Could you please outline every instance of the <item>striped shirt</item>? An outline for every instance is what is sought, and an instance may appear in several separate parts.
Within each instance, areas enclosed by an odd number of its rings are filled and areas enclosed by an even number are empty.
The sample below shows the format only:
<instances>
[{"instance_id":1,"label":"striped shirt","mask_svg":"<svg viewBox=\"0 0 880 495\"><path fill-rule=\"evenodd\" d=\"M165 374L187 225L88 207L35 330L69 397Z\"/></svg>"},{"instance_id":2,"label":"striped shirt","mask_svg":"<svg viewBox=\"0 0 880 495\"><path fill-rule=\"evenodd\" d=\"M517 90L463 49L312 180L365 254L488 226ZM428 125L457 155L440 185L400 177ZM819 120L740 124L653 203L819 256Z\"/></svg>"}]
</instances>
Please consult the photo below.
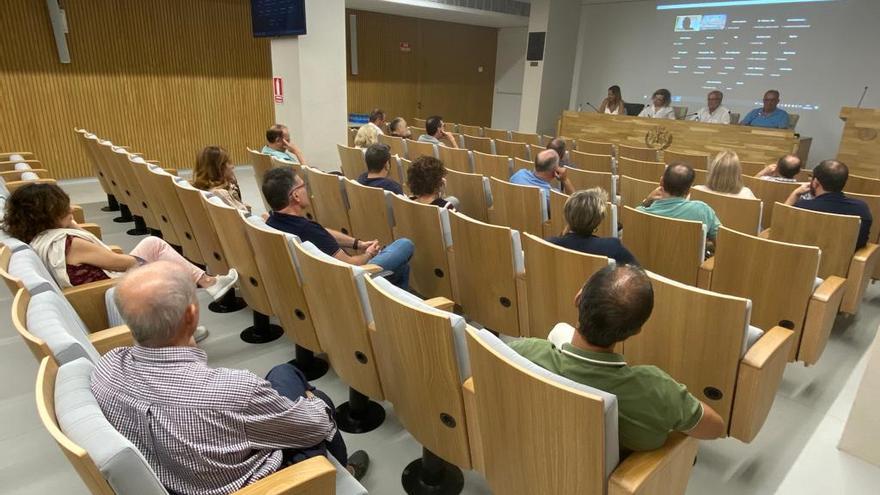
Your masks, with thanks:
<instances>
[{"instance_id":1,"label":"striped shirt","mask_svg":"<svg viewBox=\"0 0 880 495\"><path fill-rule=\"evenodd\" d=\"M100 359L91 378L91 388L104 414L112 425L139 449L166 488L177 493L208 495L227 494L275 472L283 462L281 449L311 447L331 438L337 433L328 406L317 397L292 400L280 395L264 380L248 371L208 367L205 352L195 347L150 348L135 346L111 350Z\"/></svg>"}]
</instances>

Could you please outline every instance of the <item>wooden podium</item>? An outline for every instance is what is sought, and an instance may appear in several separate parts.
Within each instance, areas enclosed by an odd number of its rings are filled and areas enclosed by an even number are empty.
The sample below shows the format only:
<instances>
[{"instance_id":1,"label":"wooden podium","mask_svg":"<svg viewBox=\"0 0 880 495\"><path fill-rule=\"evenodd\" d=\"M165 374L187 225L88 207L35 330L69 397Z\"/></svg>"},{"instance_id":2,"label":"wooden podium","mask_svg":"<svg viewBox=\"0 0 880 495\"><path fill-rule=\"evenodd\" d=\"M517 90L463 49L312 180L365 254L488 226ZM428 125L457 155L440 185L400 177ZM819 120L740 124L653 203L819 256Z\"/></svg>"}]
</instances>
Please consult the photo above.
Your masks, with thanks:
<instances>
[{"instance_id":1,"label":"wooden podium","mask_svg":"<svg viewBox=\"0 0 880 495\"><path fill-rule=\"evenodd\" d=\"M837 158L848 166L850 174L874 178L880 178L880 109L871 109L848 107L842 107L840 114L840 118L845 124L839 147Z\"/></svg>"}]
</instances>

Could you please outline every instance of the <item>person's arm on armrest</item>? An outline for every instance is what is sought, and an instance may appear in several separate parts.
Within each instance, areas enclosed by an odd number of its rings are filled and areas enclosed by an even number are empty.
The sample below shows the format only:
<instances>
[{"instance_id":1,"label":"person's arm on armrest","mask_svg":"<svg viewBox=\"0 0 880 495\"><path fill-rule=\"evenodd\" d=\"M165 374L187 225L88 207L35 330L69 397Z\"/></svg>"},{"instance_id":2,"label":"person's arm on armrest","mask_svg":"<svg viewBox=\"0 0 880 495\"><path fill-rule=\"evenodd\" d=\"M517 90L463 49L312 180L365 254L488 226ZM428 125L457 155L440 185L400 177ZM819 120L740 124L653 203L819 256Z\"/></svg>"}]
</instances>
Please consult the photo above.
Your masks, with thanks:
<instances>
[{"instance_id":1,"label":"person's arm on armrest","mask_svg":"<svg viewBox=\"0 0 880 495\"><path fill-rule=\"evenodd\" d=\"M768 165L756 174L755 173L755 177L758 178L766 176L770 176L774 174L777 168L777 164L773 163Z\"/></svg>"},{"instance_id":2,"label":"person's arm on armrest","mask_svg":"<svg viewBox=\"0 0 880 495\"><path fill-rule=\"evenodd\" d=\"M117 254L101 246L80 238L74 238L71 243L70 248L66 256L68 265L87 264L95 266L105 270L123 272L137 265L137 259L133 256L125 254Z\"/></svg>"},{"instance_id":3,"label":"person's arm on armrest","mask_svg":"<svg viewBox=\"0 0 880 495\"><path fill-rule=\"evenodd\" d=\"M689 430L682 432L689 436L700 439L714 439L726 436L726 427L723 420L717 412L704 402L700 401L703 413L701 418L695 426Z\"/></svg>"},{"instance_id":4,"label":"person's arm on armrest","mask_svg":"<svg viewBox=\"0 0 880 495\"><path fill-rule=\"evenodd\" d=\"M365 264L375 256L379 251L378 243L369 243L364 253L352 256L347 254L344 250L340 249L334 254L334 257L339 260L350 264L360 266Z\"/></svg>"},{"instance_id":5,"label":"person's arm on armrest","mask_svg":"<svg viewBox=\"0 0 880 495\"><path fill-rule=\"evenodd\" d=\"M792 206L799 200L800 196L810 191L810 183L805 183L807 184L803 184L794 190L790 194L786 200L784 204Z\"/></svg>"}]
</instances>

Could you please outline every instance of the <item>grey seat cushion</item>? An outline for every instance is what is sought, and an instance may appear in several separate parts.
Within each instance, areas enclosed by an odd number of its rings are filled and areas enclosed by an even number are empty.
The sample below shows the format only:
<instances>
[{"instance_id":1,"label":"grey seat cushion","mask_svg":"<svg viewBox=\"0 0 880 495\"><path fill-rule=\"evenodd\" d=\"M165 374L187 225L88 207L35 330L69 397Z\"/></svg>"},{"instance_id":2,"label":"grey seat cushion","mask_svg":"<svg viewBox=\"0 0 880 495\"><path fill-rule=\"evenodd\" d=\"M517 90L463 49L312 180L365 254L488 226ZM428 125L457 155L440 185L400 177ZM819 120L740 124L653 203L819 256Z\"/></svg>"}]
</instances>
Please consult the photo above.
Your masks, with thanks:
<instances>
[{"instance_id":1,"label":"grey seat cushion","mask_svg":"<svg viewBox=\"0 0 880 495\"><path fill-rule=\"evenodd\" d=\"M354 478L348 470L339 463L333 456L328 454L327 457L337 470L336 481L336 495L367 495L369 491Z\"/></svg>"},{"instance_id":2,"label":"grey seat cushion","mask_svg":"<svg viewBox=\"0 0 880 495\"><path fill-rule=\"evenodd\" d=\"M62 365L82 357L95 362L101 357L88 338L88 330L67 300L44 283L30 290L31 299L27 309L27 328L30 333L45 341L58 363Z\"/></svg>"},{"instance_id":3,"label":"grey seat cushion","mask_svg":"<svg viewBox=\"0 0 880 495\"><path fill-rule=\"evenodd\" d=\"M59 367L55 389L55 410L60 428L73 442L86 450L117 495L168 495L166 491L142 455L133 444L115 429L104 416L90 388L90 378L94 365L86 359L78 359Z\"/></svg>"}]
</instances>

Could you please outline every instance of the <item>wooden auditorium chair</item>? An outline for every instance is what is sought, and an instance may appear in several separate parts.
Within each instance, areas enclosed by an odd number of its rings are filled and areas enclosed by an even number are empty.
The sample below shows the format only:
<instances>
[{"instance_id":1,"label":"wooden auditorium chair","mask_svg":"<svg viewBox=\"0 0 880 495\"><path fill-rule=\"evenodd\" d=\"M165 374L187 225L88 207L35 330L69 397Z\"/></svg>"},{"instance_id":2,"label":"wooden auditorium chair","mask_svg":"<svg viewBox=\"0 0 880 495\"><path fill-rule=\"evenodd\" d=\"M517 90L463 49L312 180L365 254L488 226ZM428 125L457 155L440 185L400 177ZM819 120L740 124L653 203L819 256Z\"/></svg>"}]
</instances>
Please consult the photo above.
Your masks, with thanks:
<instances>
[{"instance_id":1,"label":"wooden auditorium chair","mask_svg":"<svg viewBox=\"0 0 880 495\"><path fill-rule=\"evenodd\" d=\"M420 136L426 134L426 128L423 126L409 126L409 128L411 136L418 138Z\"/></svg>"},{"instance_id":2,"label":"wooden auditorium chair","mask_svg":"<svg viewBox=\"0 0 880 495\"><path fill-rule=\"evenodd\" d=\"M478 152L486 154L495 154L495 145L494 140L490 137L483 137L475 136L464 133L463 138L464 148L465 148L474 152Z\"/></svg>"},{"instance_id":3,"label":"wooden auditorium chair","mask_svg":"<svg viewBox=\"0 0 880 495\"><path fill-rule=\"evenodd\" d=\"M144 235L148 233L145 221L140 207L137 203L136 197L132 191L134 187L125 171L119 158L122 158L122 162L127 162L127 151L114 145L108 141L99 141L97 149L102 158L105 165L110 171L119 187L121 196L117 198L126 208L121 208L122 216L114 221L135 222L135 227L126 231L129 235Z\"/></svg>"},{"instance_id":4,"label":"wooden auditorium chair","mask_svg":"<svg viewBox=\"0 0 880 495\"><path fill-rule=\"evenodd\" d=\"M510 141L510 130L496 129L484 127L483 130L483 136L496 140L501 140Z\"/></svg>"},{"instance_id":5,"label":"wooden auditorium chair","mask_svg":"<svg viewBox=\"0 0 880 495\"><path fill-rule=\"evenodd\" d=\"M657 179L648 181L630 177L623 175L618 176L617 191L620 197L620 206L627 206L634 208L642 203L644 199L648 197L650 193L660 186L659 181L659 176Z\"/></svg>"},{"instance_id":6,"label":"wooden auditorium chair","mask_svg":"<svg viewBox=\"0 0 880 495\"><path fill-rule=\"evenodd\" d=\"M114 211L118 210L118 205L110 187L108 179L103 172L93 154L93 150L87 138L90 134L86 129L74 128L74 132L77 140L99 182L101 188L107 196L108 205L104 211Z\"/></svg>"},{"instance_id":7,"label":"wooden auditorium chair","mask_svg":"<svg viewBox=\"0 0 880 495\"><path fill-rule=\"evenodd\" d=\"M495 225L506 226L521 232L528 232L542 237L550 234L550 223L548 197L548 192L538 187L515 184L490 176L490 185L492 193L493 203L489 211L489 222Z\"/></svg>"},{"instance_id":8,"label":"wooden auditorium chair","mask_svg":"<svg viewBox=\"0 0 880 495\"><path fill-rule=\"evenodd\" d=\"M761 230L761 221L763 206L761 199L743 198L691 188L690 193L690 199L703 201L714 210L722 225L737 231L756 236Z\"/></svg>"},{"instance_id":9,"label":"wooden auditorium chair","mask_svg":"<svg viewBox=\"0 0 880 495\"><path fill-rule=\"evenodd\" d=\"M682 152L678 152L671 150L663 150L663 161L668 165L674 163L685 163L689 165L694 169L704 170L704 171L708 170L710 158L708 154L695 154Z\"/></svg>"},{"instance_id":10,"label":"wooden auditorium chair","mask_svg":"<svg viewBox=\"0 0 880 495\"><path fill-rule=\"evenodd\" d=\"M135 216L135 228L127 232L130 235L143 235L160 234L160 224L143 188L138 180L132 165L132 160L144 164L148 163L142 156L135 155L120 147L116 147L110 155L111 160L116 160L117 168L124 177L124 181L131 190L132 203L129 207ZM138 221L138 217L142 217L142 224Z\"/></svg>"},{"instance_id":11,"label":"wooden auditorium chair","mask_svg":"<svg viewBox=\"0 0 880 495\"><path fill-rule=\"evenodd\" d=\"M751 190L757 198L763 202L761 225L766 228L772 224L772 219L776 203L784 203L793 190L801 185L796 183L776 182L743 175L742 178L743 184Z\"/></svg>"},{"instance_id":12,"label":"wooden auditorium chair","mask_svg":"<svg viewBox=\"0 0 880 495\"><path fill-rule=\"evenodd\" d=\"M395 238L408 238L417 246L417 251L410 262L410 286L417 293L425 297L440 297L453 298L452 275L448 255L448 249L451 245L451 228L449 222L449 209L419 203L397 195L392 195L390 199L395 223L393 230Z\"/></svg>"},{"instance_id":13,"label":"wooden auditorium chair","mask_svg":"<svg viewBox=\"0 0 880 495\"><path fill-rule=\"evenodd\" d=\"M446 191L448 195L456 197L459 201L458 211L481 222L489 222L488 210L492 203L491 198L491 190L488 177L480 174L459 172L447 168L446 185Z\"/></svg>"},{"instance_id":14,"label":"wooden auditorium chair","mask_svg":"<svg viewBox=\"0 0 880 495\"><path fill-rule=\"evenodd\" d=\"M448 170L453 170L468 173L473 173L473 159L471 151L464 148L452 148L444 146L438 147L439 159L444 163L444 167Z\"/></svg>"},{"instance_id":15,"label":"wooden auditorium chair","mask_svg":"<svg viewBox=\"0 0 880 495\"><path fill-rule=\"evenodd\" d=\"M509 179L512 173L513 161L510 157L503 155L488 154L477 151L473 151L474 167L474 173L490 177L494 177L505 181Z\"/></svg>"},{"instance_id":16,"label":"wooden auditorium chair","mask_svg":"<svg viewBox=\"0 0 880 495\"><path fill-rule=\"evenodd\" d=\"M513 160L512 175L522 169L531 170L535 167L533 161L527 160L520 158L514 158Z\"/></svg>"},{"instance_id":17,"label":"wooden auditorium chair","mask_svg":"<svg viewBox=\"0 0 880 495\"><path fill-rule=\"evenodd\" d=\"M407 154L406 158L412 161L421 156L425 156L438 157L438 145L432 143L415 141L410 139L406 141Z\"/></svg>"},{"instance_id":18,"label":"wooden auditorium chair","mask_svg":"<svg viewBox=\"0 0 880 495\"><path fill-rule=\"evenodd\" d=\"M250 163L254 172L254 176L258 191L260 191L260 197L266 211L270 211L270 208L262 194L262 186L264 174L274 167L271 156L252 149L248 147L247 152L250 159Z\"/></svg>"},{"instance_id":19,"label":"wooden auditorium chair","mask_svg":"<svg viewBox=\"0 0 880 495\"><path fill-rule=\"evenodd\" d=\"M615 146L609 142L602 142L589 140L577 139L575 149L580 152L597 155L616 156Z\"/></svg>"},{"instance_id":20,"label":"wooden auditorium chair","mask_svg":"<svg viewBox=\"0 0 880 495\"><path fill-rule=\"evenodd\" d=\"M769 164L761 162L756 162L744 161L740 161L743 176L747 176L754 177Z\"/></svg>"},{"instance_id":21,"label":"wooden auditorium chair","mask_svg":"<svg viewBox=\"0 0 880 495\"><path fill-rule=\"evenodd\" d=\"M555 236L561 236L563 232L568 226L564 214L564 206L569 197L568 195L552 190L550 193L550 226L549 235L544 237ZM618 207L610 201L606 203L606 214L602 221L595 231L595 235L602 237L618 237Z\"/></svg>"},{"instance_id":22,"label":"wooden auditorium chair","mask_svg":"<svg viewBox=\"0 0 880 495\"><path fill-rule=\"evenodd\" d=\"M567 176L576 191L589 189L597 187L603 189L612 201L616 196L615 178L611 173L605 172L598 172L569 168L567 171Z\"/></svg>"},{"instance_id":23,"label":"wooden auditorium chair","mask_svg":"<svg viewBox=\"0 0 880 495\"><path fill-rule=\"evenodd\" d=\"M661 162L654 162L642 161L625 157L619 157L617 164L618 175L626 176L646 181L654 181L659 182L666 168L666 164Z\"/></svg>"},{"instance_id":24,"label":"wooden auditorium chair","mask_svg":"<svg viewBox=\"0 0 880 495\"><path fill-rule=\"evenodd\" d=\"M205 260L184 207L177 194L175 184L175 176L158 167L149 167L151 190L162 206L167 214L170 222L170 226L176 233L183 255L193 263L204 266Z\"/></svg>"},{"instance_id":25,"label":"wooden auditorium chair","mask_svg":"<svg viewBox=\"0 0 880 495\"><path fill-rule=\"evenodd\" d=\"M572 164L579 169L589 171L607 173L611 174L613 171L613 160L611 155L598 155L584 152L577 150L572 150L568 152Z\"/></svg>"},{"instance_id":26,"label":"wooden auditorium chair","mask_svg":"<svg viewBox=\"0 0 880 495\"><path fill-rule=\"evenodd\" d=\"M526 160L531 160L530 151L527 144L523 142L513 142L500 139L495 139L495 149L497 155L503 155L512 158L520 158Z\"/></svg>"},{"instance_id":27,"label":"wooden auditorium chair","mask_svg":"<svg viewBox=\"0 0 880 495\"><path fill-rule=\"evenodd\" d=\"M360 148L350 147L341 145L337 145L341 166L341 170L344 176L352 180L356 180L361 174L367 171L364 155L364 150Z\"/></svg>"},{"instance_id":28,"label":"wooden auditorium chair","mask_svg":"<svg viewBox=\"0 0 880 495\"><path fill-rule=\"evenodd\" d=\"M109 193L112 197L112 201L108 196L108 202L107 211L119 211L119 217L114 218L114 222L130 221L130 212L124 205L125 198L122 186L115 176L112 169L107 163L101 145L102 140L94 134L90 133L84 133L82 138L87 157L93 164L98 171L100 177L102 177L108 187Z\"/></svg>"},{"instance_id":29,"label":"wooden auditorium chair","mask_svg":"<svg viewBox=\"0 0 880 495\"><path fill-rule=\"evenodd\" d=\"M397 155L401 157L407 157L406 148L406 143L404 138L385 134L380 134L378 137L378 142L389 146L392 155Z\"/></svg>"},{"instance_id":30,"label":"wooden auditorium chair","mask_svg":"<svg viewBox=\"0 0 880 495\"><path fill-rule=\"evenodd\" d=\"M390 244L394 239L393 231L394 219L389 197L395 194L380 188L365 186L353 180L343 179L343 183L348 201L348 216L352 230L352 235L364 240L370 240L377 239L384 246Z\"/></svg>"},{"instance_id":31,"label":"wooden auditorium chair","mask_svg":"<svg viewBox=\"0 0 880 495\"><path fill-rule=\"evenodd\" d=\"M525 143L530 145L541 146L541 138L538 134L534 133L525 133L517 131L511 131L511 141Z\"/></svg>"},{"instance_id":32,"label":"wooden auditorium chair","mask_svg":"<svg viewBox=\"0 0 880 495\"><path fill-rule=\"evenodd\" d=\"M657 149L631 146L622 144L617 144L617 159L626 158L639 161L652 162L659 162Z\"/></svg>"},{"instance_id":33,"label":"wooden auditorium chair","mask_svg":"<svg viewBox=\"0 0 880 495\"><path fill-rule=\"evenodd\" d=\"M155 219L156 227L154 235L158 233L164 240L178 251L182 249L182 244L172 222L171 217L158 193L154 179L154 174L151 169L160 167L147 163L138 157L131 157L129 161L129 165L140 188L140 195L143 201L142 207L151 210L151 216Z\"/></svg>"},{"instance_id":34,"label":"wooden auditorium chair","mask_svg":"<svg viewBox=\"0 0 880 495\"><path fill-rule=\"evenodd\" d=\"M352 231L351 224L348 214L348 201L343 183L345 178L335 174L330 174L313 167L303 166L303 175L308 185L311 207L317 222L326 228L330 228L349 235Z\"/></svg>"},{"instance_id":35,"label":"wooden auditorium chair","mask_svg":"<svg viewBox=\"0 0 880 495\"><path fill-rule=\"evenodd\" d=\"M676 219L647 213L624 205L621 212L621 222L623 226L623 239L628 249L644 268L663 276L695 286L697 282L699 269L705 258L706 250L706 228L702 222Z\"/></svg>"},{"instance_id":36,"label":"wooden auditorium chair","mask_svg":"<svg viewBox=\"0 0 880 495\"><path fill-rule=\"evenodd\" d=\"M458 132L463 135L467 135L477 137L484 137L483 128L480 126L460 124L458 126Z\"/></svg>"},{"instance_id":37,"label":"wooden auditorium chair","mask_svg":"<svg viewBox=\"0 0 880 495\"><path fill-rule=\"evenodd\" d=\"M866 177L858 175L849 174L844 190L845 192L850 193L850 192L859 194L880 195L880 179Z\"/></svg>"}]
</instances>

